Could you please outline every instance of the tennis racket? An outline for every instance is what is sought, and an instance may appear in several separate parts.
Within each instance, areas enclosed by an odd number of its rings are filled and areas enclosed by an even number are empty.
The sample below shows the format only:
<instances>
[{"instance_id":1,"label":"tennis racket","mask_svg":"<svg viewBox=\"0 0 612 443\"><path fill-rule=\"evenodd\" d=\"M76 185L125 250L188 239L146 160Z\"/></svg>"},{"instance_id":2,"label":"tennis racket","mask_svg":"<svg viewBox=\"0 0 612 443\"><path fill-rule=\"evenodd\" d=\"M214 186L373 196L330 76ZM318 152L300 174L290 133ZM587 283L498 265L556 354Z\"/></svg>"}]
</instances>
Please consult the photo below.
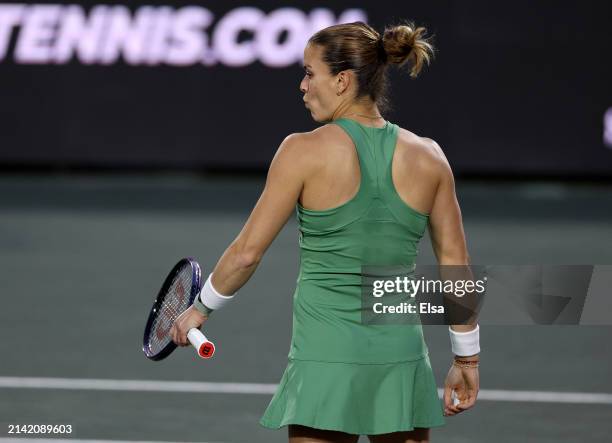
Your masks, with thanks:
<instances>
[{"instance_id":1,"label":"tennis racket","mask_svg":"<svg viewBox=\"0 0 612 443\"><path fill-rule=\"evenodd\" d=\"M198 263L192 258L183 258L176 264L166 278L161 288L150 312L145 328L143 342L143 353L151 360L158 361L165 358L175 350L177 346L170 337L170 331L175 319L191 306L201 288L201 269ZM215 346L199 329L193 328L188 331L188 339L197 351L199 356L203 358L211 358L215 351Z\"/></svg>"}]
</instances>

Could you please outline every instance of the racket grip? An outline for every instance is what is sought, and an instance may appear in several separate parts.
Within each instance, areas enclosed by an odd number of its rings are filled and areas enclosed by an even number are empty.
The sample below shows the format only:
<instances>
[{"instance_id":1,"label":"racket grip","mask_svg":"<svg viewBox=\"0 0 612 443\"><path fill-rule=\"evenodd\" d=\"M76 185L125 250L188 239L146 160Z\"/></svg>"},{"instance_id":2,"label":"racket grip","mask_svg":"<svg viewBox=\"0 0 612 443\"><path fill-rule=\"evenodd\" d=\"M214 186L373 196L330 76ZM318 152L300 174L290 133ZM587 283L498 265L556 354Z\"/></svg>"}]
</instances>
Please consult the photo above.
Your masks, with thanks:
<instances>
[{"instance_id":1,"label":"racket grip","mask_svg":"<svg viewBox=\"0 0 612 443\"><path fill-rule=\"evenodd\" d=\"M197 351L199 356L202 358L210 358L214 355L215 349L213 342L209 341L205 336L198 328L193 328L188 331L187 338Z\"/></svg>"}]
</instances>

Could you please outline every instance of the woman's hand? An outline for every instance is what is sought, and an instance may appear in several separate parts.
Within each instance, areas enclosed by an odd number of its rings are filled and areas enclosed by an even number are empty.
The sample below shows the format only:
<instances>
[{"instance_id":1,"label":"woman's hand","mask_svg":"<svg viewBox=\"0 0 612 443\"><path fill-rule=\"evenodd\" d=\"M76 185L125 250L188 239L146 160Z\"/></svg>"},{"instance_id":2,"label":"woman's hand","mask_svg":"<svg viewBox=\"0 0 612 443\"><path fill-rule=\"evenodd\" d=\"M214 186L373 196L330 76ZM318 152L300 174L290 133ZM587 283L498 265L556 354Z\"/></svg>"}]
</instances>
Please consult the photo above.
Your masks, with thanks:
<instances>
[{"instance_id":1,"label":"woman's hand","mask_svg":"<svg viewBox=\"0 0 612 443\"><path fill-rule=\"evenodd\" d=\"M449 416L455 415L474 406L479 389L479 371L477 367L459 367L454 364L452 364L445 381L444 398L444 415ZM451 397L453 390L460 403L454 405Z\"/></svg>"},{"instance_id":2,"label":"woman's hand","mask_svg":"<svg viewBox=\"0 0 612 443\"><path fill-rule=\"evenodd\" d=\"M170 336L175 343L179 346L186 346L190 344L187 338L187 334L190 329L195 328L199 329L207 319L208 317L201 313L193 306L191 306L180 315L175 321L170 331Z\"/></svg>"}]
</instances>

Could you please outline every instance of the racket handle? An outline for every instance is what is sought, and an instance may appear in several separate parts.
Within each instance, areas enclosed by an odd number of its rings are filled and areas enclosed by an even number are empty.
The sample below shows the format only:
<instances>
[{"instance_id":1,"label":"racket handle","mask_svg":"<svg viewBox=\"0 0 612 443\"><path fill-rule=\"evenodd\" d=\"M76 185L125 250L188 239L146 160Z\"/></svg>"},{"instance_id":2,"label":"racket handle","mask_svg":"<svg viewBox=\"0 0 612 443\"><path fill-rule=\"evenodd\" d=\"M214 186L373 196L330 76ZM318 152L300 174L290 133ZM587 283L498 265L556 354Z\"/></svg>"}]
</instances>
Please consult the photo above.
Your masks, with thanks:
<instances>
[{"instance_id":1,"label":"racket handle","mask_svg":"<svg viewBox=\"0 0 612 443\"><path fill-rule=\"evenodd\" d=\"M197 351L199 356L202 358L210 358L214 355L215 349L213 342L209 341L205 336L198 328L193 328L188 331L187 338Z\"/></svg>"}]
</instances>

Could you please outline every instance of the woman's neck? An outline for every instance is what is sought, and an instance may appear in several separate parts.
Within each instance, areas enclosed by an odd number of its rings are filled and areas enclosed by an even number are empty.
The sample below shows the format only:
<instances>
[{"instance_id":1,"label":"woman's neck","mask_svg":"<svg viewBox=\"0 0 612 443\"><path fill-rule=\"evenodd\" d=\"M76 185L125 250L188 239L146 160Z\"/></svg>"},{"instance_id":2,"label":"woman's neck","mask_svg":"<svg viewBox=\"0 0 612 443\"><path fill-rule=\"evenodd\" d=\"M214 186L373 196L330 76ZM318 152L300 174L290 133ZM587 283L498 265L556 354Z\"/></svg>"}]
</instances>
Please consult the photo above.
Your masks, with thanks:
<instances>
[{"instance_id":1,"label":"woman's neck","mask_svg":"<svg viewBox=\"0 0 612 443\"><path fill-rule=\"evenodd\" d=\"M362 104L364 103L355 103L345 106L340 105L332 117L332 121L341 118L351 118L367 126L382 127L384 123L384 119L381 115L376 104L372 103Z\"/></svg>"}]
</instances>

